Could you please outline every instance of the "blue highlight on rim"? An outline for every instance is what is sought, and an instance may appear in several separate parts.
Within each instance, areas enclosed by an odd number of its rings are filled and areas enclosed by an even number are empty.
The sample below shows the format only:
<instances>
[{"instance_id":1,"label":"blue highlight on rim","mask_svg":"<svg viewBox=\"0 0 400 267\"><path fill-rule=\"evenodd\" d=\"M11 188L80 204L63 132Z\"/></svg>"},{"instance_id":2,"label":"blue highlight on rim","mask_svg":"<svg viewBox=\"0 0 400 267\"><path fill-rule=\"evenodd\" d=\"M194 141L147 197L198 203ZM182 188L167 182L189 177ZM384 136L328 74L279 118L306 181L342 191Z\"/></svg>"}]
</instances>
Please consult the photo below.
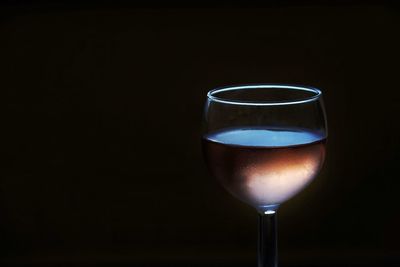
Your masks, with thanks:
<instances>
[{"instance_id":1,"label":"blue highlight on rim","mask_svg":"<svg viewBox=\"0 0 400 267\"><path fill-rule=\"evenodd\" d=\"M277 84L256 84L254 85L250 85L230 86L219 88L214 89L208 92L207 95L208 99L211 101L227 104L237 105L260 106L274 106L287 105L300 104L310 102L317 100L321 97L322 93L319 89L313 87L293 85ZM223 92L239 90L252 90L254 89L282 89L304 91L314 93L312 96L297 100L279 101L247 101L235 99L222 98L214 95Z\"/></svg>"}]
</instances>

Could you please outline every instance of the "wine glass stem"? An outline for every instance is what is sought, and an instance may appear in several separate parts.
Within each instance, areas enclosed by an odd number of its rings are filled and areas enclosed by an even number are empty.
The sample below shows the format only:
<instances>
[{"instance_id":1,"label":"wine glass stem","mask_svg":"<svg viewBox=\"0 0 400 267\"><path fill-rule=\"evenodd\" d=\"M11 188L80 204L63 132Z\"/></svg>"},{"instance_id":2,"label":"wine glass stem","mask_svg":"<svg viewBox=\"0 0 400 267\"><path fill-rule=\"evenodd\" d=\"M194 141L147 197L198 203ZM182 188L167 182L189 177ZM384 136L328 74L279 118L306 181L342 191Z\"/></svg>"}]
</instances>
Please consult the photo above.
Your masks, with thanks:
<instances>
[{"instance_id":1,"label":"wine glass stem","mask_svg":"<svg viewBox=\"0 0 400 267\"><path fill-rule=\"evenodd\" d=\"M258 249L258 267L277 267L278 258L277 253L277 228L276 211L271 211L269 212L265 212L265 214L260 213L259 218L259 228Z\"/></svg>"}]
</instances>

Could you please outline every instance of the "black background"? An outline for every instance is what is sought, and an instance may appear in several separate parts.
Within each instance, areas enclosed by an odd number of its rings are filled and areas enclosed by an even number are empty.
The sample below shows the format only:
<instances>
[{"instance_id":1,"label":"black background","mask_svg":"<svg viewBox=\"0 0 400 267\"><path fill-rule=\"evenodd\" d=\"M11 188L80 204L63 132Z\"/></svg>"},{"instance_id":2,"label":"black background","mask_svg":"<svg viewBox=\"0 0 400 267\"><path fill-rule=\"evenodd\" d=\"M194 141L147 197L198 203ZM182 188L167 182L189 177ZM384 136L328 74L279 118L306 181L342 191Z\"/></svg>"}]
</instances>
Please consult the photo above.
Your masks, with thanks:
<instances>
[{"instance_id":1,"label":"black background","mask_svg":"<svg viewBox=\"0 0 400 267\"><path fill-rule=\"evenodd\" d=\"M320 175L308 188L282 206L279 213L279 240L280 258L283 266L365 266L369 264L400 266L399 162L400 98L399 76L400 18L399 7L387 2L328 3L312 1L232 2L225 1L211 5L198 1L192 8L185 2L158 3L152 2L84 2L71 4L67 2L9 2L0 5L0 86L3 111L1 149L4 158L0 186L0 261L2 265L36 264L40 265L125 264L129 266L158 265L255 266L257 216L255 211L231 197L209 175L203 162L200 147L202 111L206 91L218 86L247 83L289 83L311 85L322 89L328 116L329 130L328 153L326 163Z\"/></svg>"}]
</instances>

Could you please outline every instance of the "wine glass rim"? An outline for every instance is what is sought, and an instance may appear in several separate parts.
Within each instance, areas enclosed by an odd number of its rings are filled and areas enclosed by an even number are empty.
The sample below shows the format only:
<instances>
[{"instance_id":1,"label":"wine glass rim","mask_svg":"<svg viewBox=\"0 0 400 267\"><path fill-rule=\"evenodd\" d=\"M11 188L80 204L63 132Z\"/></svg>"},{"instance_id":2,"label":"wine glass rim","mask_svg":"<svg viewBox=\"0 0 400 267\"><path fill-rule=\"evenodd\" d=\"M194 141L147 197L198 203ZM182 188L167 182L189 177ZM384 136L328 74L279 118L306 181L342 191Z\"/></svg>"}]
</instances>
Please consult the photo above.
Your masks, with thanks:
<instances>
[{"instance_id":1,"label":"wine glass rim","mask_svg":"<svg viewBox=\"0 0 400 267\"><path fill-rule=\"evenodd\" d=\"M301 104L314 101L319 99L322 95L322 91L314 87L308 86L299 85L281 84L253 84L247 85L226 86L213 89L208 92L207 96L209 100L221 103L228 104L240 105L259 106L273 106L286 105ZM243 90L251 90L254 89L285 89L290 90L305 91L309 92L314 93L313 95L299 99L293 100L269 101L250 101L246 100L232 99L221 97L215 96L215 94L228 91Z\"/></svg>"}]
</instances>

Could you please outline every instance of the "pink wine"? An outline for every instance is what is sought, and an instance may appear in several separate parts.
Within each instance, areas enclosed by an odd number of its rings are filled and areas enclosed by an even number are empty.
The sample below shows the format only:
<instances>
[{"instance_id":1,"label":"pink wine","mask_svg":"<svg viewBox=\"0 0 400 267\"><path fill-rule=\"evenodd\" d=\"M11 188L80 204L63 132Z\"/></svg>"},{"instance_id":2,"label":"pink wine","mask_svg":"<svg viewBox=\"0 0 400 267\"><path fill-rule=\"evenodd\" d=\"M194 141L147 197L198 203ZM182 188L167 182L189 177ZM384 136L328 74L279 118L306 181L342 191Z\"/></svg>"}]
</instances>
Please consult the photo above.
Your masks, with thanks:
<instances>
[{"instance_id":1,"label":"pink wine","mask_svg":"<svg viewBox=\"0 0 400 267\"><path fill-rule=\"evenodd\" d=\"M238 198L254 207L259 207L279 204L290 198L310 183L321 167L325 156L325 137L315 132L293 129L244 128L235 128L205 135L203 139L203 147L207 164L211 172L229 192Z\"/></svg>"}]
</instances>

